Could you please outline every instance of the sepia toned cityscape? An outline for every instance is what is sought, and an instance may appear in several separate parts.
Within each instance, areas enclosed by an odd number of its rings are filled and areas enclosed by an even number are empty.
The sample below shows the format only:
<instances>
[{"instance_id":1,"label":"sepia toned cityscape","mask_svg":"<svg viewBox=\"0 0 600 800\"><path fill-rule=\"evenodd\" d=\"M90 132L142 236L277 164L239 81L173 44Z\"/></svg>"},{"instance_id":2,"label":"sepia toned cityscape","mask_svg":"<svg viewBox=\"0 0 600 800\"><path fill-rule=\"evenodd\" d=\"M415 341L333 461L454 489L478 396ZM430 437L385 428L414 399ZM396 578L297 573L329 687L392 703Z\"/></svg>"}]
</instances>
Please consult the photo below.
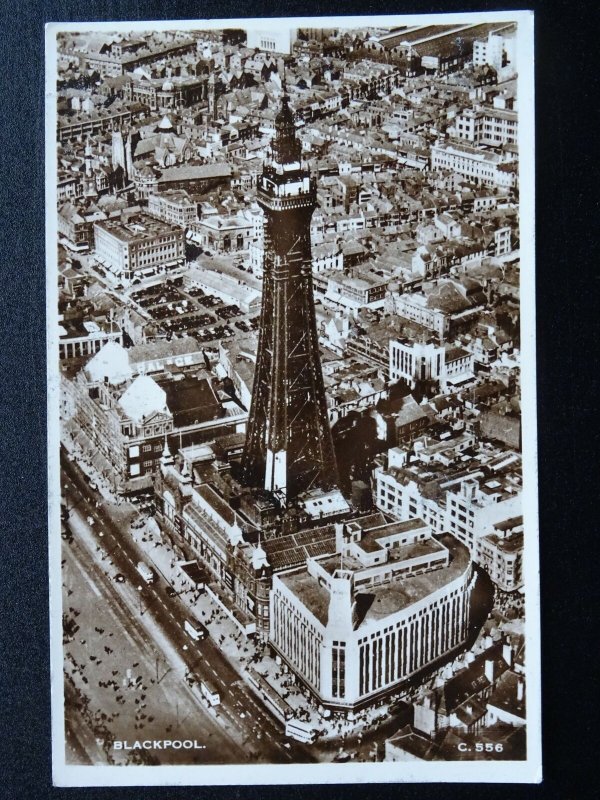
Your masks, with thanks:
<instances>
[{"instance_id":1,"label":"sepia toned cityscape","mask_svg":"<svg viewBox=\"0 0 600 800\"><path fill-rule=\"evenodd\" d=\"M65 762L76 765L174 765L466 761L523 761L527 758L521 370L518 23L481 21L379 27L375 16L363 27L297 27L265 21L264 30L248 28L112 31L106 26L58 33L56 74L56 217L61 498L60 513Z\"/></svg>"}]
</instances>

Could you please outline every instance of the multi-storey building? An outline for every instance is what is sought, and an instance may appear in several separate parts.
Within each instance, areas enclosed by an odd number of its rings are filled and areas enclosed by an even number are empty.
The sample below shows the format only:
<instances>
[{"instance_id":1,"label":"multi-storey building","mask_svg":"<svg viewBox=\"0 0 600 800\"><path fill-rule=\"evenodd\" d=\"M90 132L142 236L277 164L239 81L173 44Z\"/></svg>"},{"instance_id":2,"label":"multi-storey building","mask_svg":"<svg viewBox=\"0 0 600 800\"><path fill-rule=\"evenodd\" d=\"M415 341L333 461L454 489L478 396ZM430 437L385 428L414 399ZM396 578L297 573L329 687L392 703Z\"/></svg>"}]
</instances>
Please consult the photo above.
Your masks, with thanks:
<instances>
[{"instance_id":1,"label":"multi-storey building","mask_svg":"<svg viewBox=\"0 0 600 800\"><path fill-rule=\"evenodd\" d=\"M432 307L428 304L428 299L424 294L418 293L409 294L405 293L398 296L394 295L388 298L389 305L395 313L424 327L435 332L441 340L446 336L450 328L450 315L438 308Z\"/></svg>"},{"instance_id":2,"label":"multi-storey building","mask_svg":"<svg viewBox=\"0 0 600 800\"><path fill-rule=\"evenodd\" d=\"M431 147L432 170L450 170L480 183L505 188L512 188L516 186L518 181L517 168L504 160L497 153L484 151L466 144L457 144L438 142Z\"/></svg>"},{"instance_id":3,"label":"multi-storey building","mask_svg":"<svg viewBox=\"0 0 600 800\"><path fill-rule=\"evenodd\" d=\"M170 190L159 194L150 195L148 199L148 213L153 216L159 219L186 229L191 227L194 222L198 221L197 208L197 203L193 201L186 191L178 190Z\"/></svg>"},{"instance_id":4,"label":"multi-storey building","mask_svg":"<svg viewBox=\"0 0 600 800\"><path fill-rule=\"evenodd\" d=\"M473 66L478 67L488 65L493 67L498 72L509 65L516 70L516 27L513 23L496 29L489 32L487 38L478 39L473 44Z\"/></svg>"},{"instance_id":5,"label":"multi-storey building","mask_svg":"<svg viewBox=\"0 0 600 800\"><path fill-rule=\"evenodd\" d=\"M142 486L149 488L165 445L165 439L178 447L199 443L214 437L216 431L227 433L235 432L237 426L244 423L247 415L238 408L221 402L208 377L198 376L198 367L190 374L176 380L168 373L154 377L140 372L129 362L129 352L114 341L103 347L71 381L64 377L63 390L70 403L73 423L109 467L119 491L128 492Z\"/></svg>"},{"instance_id":6,"label":"multi-storey building","mask_svg":"<svg viewBox=\"0 0 600 800\"><path fill-rule=\"evenodd\" d=\"M250 215L239 214L228 214L230 215L215 214L204 216L194 224L194 230L198 235L201 245L211 251L219 253L238 252L248 250L254 235L254 222Z\"/></svg>"},{"instance_id":7,"label":"multi-storey building","mask_svg":"<svg viewBox=\"0 0 600 800\"><path fill-rule=\"evenodd\" d=\"M471 558L466 548L449 535L432 536L430 528L419 519L402 522L390 522L376 515L336 526L336 552L307 560L306 566L274 576L271 597L270 643L320 703L331 709L353 711L394 690L418 671L449 654L464 642L468 632L470 595L474 584Z\"/></svg>"},{"instance_id":8,"label":"multi-storey building","mask_svg":"<svg viewBox=\"0 0 600 800\"><path fill-rule=\"evenodd\" d=\"M144 39L131 39L113 42L102 45L98 50L82 51L78 54L81 66L91 72L96 71L103 77L107 76L112 77L123 75L127 72L132 72L138 67L166 58L195 52L196 42L187 38L161 44L150 43Z\"/></svg>"},{"instance_id":9,"label":"multi-storey building","mask_svg":"<svg viewBox=\"0 0 600 800\"><path fill-rule=\"evenodd\" d=\"M106 219L106 215L102 210L97 210L90 213L83 208L79 208L71 203L65 203L58 211L57 225L59 234L65 238L69 249L73 249L79 252L88 252L94 248L94 222Z\"/></svg>"},{"instance_id":10,"label":"multi-storey building","mask_svg":"<svg viewBox=\"0 0 600 800\"><path fill-rule=\"evenodd\" d=\"M128 124L143 108L139 106L126 106L115 102L114 107L94 109L88 113L81 111L71 115L59 115L57 126L57 142L62 143L78 139L82 140L89 136L96 135Z\"/></svg>"},{"instance_id":11,"label":"multi-storey building","mask_svg":"<svg viewBox=\"0 0 600 800\"><path fill-rule=\"evenodd\" d=\"M297 29L283 26L277 29L272 27L268 30L249 29L247 33L247 47L254 48L270 53L274 53L291 55L293 45L297 37Z\"/></svg>"},{"instance_id":12,"label":"multi-storey building","mask_svg":"<svg viewBox=\"0 0 600 800\"><path fill-rule=\"evenodd\" d=\"M476 560L488 573L496 585L503 591L510 592L517 590L523 585L523 571L522 567L523 547L523 519L521 515L512 519L505 520L494 524L492 532L480 538L477 543Z\"/></svg>"},{"instance_id":13,"label":"multi-storey building","mask_svg":"<svg viewBox=\"0 0 600 800\"><path fill-rule=\"evenodd\" d=\"M510 143L515 145L518 140L518 117L517 112L511 109L500 109L487 106L474 109L467 108L456 116L453 126L453 133L456 138L470 143L476 146L482 145L499 146Z\"/></svg>"},{"instance_id":14,"label":"multi-storey building","mask_svg":"<svg viewBox=\"0 0 600 800\"><path fill-rule=\"evenodd\" d=\"M125 285L129 285L134 279L153 273L182 265L185 260L185 235L183 230L176 225L166 223L143 214L117 219L110 219L94 223L96 254L99 261L107 266Z\"/></svg>"},{"instance_id":15,"label":"multi-storey building","mask_svg":"<svg viewBox=\"0 0 600 800\"><path fill-rule=\"evenodd\" d=\"M488 535L495 525L520 515L522 507L520 477L515 474L493 476L493 471L483 469L456 473L456 468L442 470L439 453L428 463L407 463L407 452L394 447L388 454L387 467L379 466L374 471L375 496L374 500L377 507L384 511L396 514L402 519L420 518L425 520L437 532L448 531L468 547L476 561L480 558L479 539ZM473 440L466 438L458 441L456 457L473 445ZM509 456L506 460L510 461L518 457Z\"/></svg>"},{"instance_id":16,"label":"multi-storey building","mask_svg":"<svg viewBox=\"0 0 600 800\"><path fill-rule=\"evenodd\" d=\"M195 77L175 77L164 79L151 79L144 78L134 79L124 85L123 90L124 98L129 102L135 102L143 104L149 107L151 111L159 113L192 105L207 99L207 81L206 77L199 78Z\"/></svg>"},{"instance_id":17,"label":"multi-storey building","mask_svg":"<svg viewBox=\"0 0 600 800\"><path fill-rule=\"evenodd\" d=\"M421 342L416 342L400 339L392 339L389 344L390 353L389 370L390 380L396 381L404 378L413 388L417 381L438 381L443 391L449 386L465 382L474 379L474 357L471 353L461 348L443 344L439 344L435 341Z\"/></svg>"},{"instance_id":18,"label":"multi-storey building","mask_svg":"<svg viewBox=\"0 0 600 800\"><path fill-rule=\"evenodd\" d=\"M356 309L364 307L383 307L389 279L379 277L365 270L359 271L355 274L346 274L338 270L334 270L327 275L327 289L325 295L328 301L346 308Z\"/></svg>"}]
</instances>

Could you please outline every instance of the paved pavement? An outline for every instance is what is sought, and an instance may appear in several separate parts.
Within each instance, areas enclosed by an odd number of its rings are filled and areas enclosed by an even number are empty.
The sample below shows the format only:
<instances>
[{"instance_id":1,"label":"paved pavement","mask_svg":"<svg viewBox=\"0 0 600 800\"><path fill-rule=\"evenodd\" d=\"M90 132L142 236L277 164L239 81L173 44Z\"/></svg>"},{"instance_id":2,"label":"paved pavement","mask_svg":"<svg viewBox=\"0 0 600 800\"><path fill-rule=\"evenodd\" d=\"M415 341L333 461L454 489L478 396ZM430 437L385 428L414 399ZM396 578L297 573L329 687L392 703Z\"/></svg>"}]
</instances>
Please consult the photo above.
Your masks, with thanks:
<instances>
[{"instance_id":1,"label":"paved pavement","mask_svg":"<svg viewBox=\"0 0 600 800\"><path fill-rule=\"evenodd\" d=\"M171 666L177 661L180 679L193 694L197 695L197 680L206 677L220 685L222 703L210 712L245 751L246 758L257 762L284 763L292 760L303 762L313 760L310 753L295 742L288 748L283 745L281 725L267 713L233 669L213 641L192 642L183 631L182 623L186 616L181 597L168 597L166 581L161 580L146 586L136 570L137 561L144 557L144 551L139 549L123 525L115 526L107 514L107 503L103 501L99 510L76 495L79 489L87 489L81 478L77 487L77 469L72 463L67 462L62 465L70 476L63 479L70 507L78 499L78 505L70 513L75 529L72 548L84 541L91 555L105 565L104 576L121 598L121 606L129 609L119 623L127 634L138 619L146 629L145 639L154 643ZM117 572L124 577L123 583L114 582ZM130 516L119 508L123 520ZM88 516L95 522L89 526Z\"/></svg>"},{"instance_id":2,"label":"paved pavement","mask_svg":"<svg viewBox=\"0 0 600 800\"><path fill-rule=\"evenodd\" d=\"M117 584L114 580L116 569L112 558L100 550L85 520L77 511L70 520L74 540L64 546L63 583L64 612L69 625L64 650L66 713L69 727L92 763L98 763L99 753L110 763L130 763L132 754L111 748L112 740L161 739L172 738L196 740L202 749L187 751L151 752L159 763L238 763L248 760L236 731L229 731L201 698L197 697L184 680L187 665L160 635L149 616L144 619L134 610L138 600L135 587ZM82 736L82 722L95 737Z\"/></svg>"}]
</instances>

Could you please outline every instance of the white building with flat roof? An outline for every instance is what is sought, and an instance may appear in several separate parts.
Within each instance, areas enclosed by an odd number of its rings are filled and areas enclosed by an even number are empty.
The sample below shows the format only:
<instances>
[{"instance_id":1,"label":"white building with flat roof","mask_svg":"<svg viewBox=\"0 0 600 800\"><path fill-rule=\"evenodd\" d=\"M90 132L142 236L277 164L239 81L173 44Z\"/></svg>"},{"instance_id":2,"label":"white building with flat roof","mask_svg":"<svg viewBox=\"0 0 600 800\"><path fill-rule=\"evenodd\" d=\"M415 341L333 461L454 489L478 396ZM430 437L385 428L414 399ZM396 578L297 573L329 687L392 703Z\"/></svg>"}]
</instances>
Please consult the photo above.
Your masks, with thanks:
<instances>
[{"instance_id":1,"label":"white building with flat roof","mask_svg":"<svg viewBox=\"0 0 600 800\"><path fill-rule=\"evenodd\" d=\"M494 152L486 151L467 145L439 142L431 146L431 164L433 170L447 170L471 179L479 183L504 188L512 188L518 184L518 172L516 166L509 164L505 158Z\"/></svg>"},{"instance_id":2,"label":"white building with flat roof","mask_svg":"<svg viewBox=\"0 0 600 800\"><path fill-rule=\"evenodd\" d=\"M287 55L291 54L293 45L297 38L297 28L288 28L284 26L278 26L265 30L249 29L247 32L247 47L253 49L255 48L266 52Z\"/></svg>"},{"instance_id":3,"label":"white building with flat roof","mask_svg":"<svg viewBox=\"0 0 600 800\"><path fill-rule=\"evenodd\" d=\"M351 711L366 705L393 691L418 670L452 652L464 642L468 631L470 596L474 584L472 563L467 549L450 535L432 536L431 529L422 520L390 521L380 514L336 525L336 552L308 559L306 566L274 576L270 602L270 644L323 705L332 709Z\"/></svg>"}]
</instances>

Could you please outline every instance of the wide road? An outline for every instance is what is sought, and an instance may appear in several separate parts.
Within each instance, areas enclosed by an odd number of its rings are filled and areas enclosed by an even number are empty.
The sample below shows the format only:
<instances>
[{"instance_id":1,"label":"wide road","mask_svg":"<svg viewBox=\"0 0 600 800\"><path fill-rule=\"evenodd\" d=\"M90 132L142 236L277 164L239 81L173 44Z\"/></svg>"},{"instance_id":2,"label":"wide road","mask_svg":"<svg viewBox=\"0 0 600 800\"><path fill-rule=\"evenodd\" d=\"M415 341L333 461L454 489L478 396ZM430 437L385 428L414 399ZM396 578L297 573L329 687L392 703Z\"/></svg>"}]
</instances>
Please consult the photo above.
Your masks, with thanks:
<instances>
[{"instance_id":1,"label":"wide road","mask_svg":"<svg viewBox=\"0 0 600 800\"><path fill-rule=\"evenodd\" d=\"M198 708L211 721L216 720L220 733L215 740L222 747L220 760L224 760L223 753L229 754L232 764L247 761L259 763L304 763L316 760L307 748L296 742L284 744L282 725L268 712L243 681L210 638L194 643L185 633L181 624L186 617L186 608L180 598L167 596L167 584L161 579L146 585L136 570L136 564L144 557L132 538L111 517L112 506L93 493L77 466L61 453L63 476L63 490L70 513L69 525L75 531L73 544L65 544L87 575L93 575L96 585L114 617L114 622L126 632L143 636L172 670L181 676L180 681L186 692L190 691L185 682L185 673L192 673L200 678L208 678L221 694L221 704L208 712ZM114 575L121 572L125 579L123 583L114 582ZM88 518L94 519L94 525L89 525ZM130 739L134 739L136 732L132 730Z\"/></svg>"}]
</instances>

